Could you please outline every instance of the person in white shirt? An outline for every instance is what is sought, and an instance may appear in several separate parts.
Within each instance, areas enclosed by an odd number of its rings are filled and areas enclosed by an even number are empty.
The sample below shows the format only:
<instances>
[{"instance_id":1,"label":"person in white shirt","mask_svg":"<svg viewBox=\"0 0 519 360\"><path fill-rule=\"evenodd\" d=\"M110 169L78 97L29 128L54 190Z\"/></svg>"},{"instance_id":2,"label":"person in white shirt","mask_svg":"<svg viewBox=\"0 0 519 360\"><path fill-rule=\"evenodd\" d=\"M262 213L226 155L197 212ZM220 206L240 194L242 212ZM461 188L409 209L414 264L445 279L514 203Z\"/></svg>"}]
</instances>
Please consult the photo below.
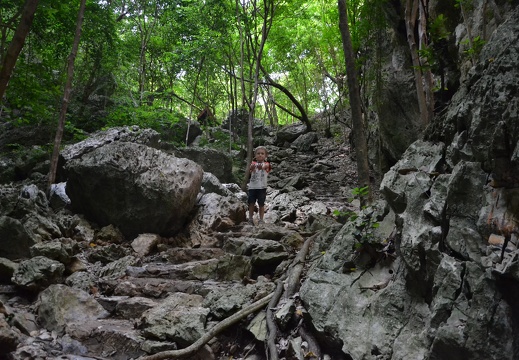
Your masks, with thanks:
<instances>
[{"instance_id":1,"label":"person in white shirt","mask_svg":"<svg viewBox=\"0 0 519 360\"><path fill-rule=\"evenodd\" d=\"M266 148L261 145L254 150L255 159L251 163L249 168L250 174L250 178L248 188L249 224L254 225L254 221L253 219L256 201L259 209L259 219L258 224L263 224L264 211L267 189L267 177L272 168L270 163L267 160L268 152Z\"/></svg>"}]
</instances>

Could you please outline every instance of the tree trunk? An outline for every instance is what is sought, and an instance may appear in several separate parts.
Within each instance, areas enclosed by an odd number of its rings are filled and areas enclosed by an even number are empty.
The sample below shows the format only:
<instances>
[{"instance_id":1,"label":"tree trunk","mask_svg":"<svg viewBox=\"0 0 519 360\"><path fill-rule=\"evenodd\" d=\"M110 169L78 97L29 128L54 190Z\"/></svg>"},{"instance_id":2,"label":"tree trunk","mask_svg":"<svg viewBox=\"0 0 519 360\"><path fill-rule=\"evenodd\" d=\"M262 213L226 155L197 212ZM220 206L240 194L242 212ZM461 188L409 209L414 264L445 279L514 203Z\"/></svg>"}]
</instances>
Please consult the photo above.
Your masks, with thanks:
<instances>
[{"instance_id":1,"label":"tree trunk","mask_svg":"<svg viewBox=\"0 0 519 360\"><path fill-rule=\"evenodd\" d=\"M28 34L34 18L34 14L37 8L39 0L26 0L20 21L17 27L12 40L10 43L8 48L0 70L0 101L4 95L18 57L24 45L27 34Z\"/></svg>"},{"instance_id":2,"label":"tree trunk","mask_svg":"<svg viewBox=\"0 0 519 360\"><path fill-rule=\"evenodd\" d=\"M368 156L367 149L367 143L362 115L361 100L357 78L352 43L349 29L346 0L338 0L339 16L339 24L346 64L347 80L349 91L349 96L352 115L353 132L357 162L358 181L359 187L365 187L370 185ZM371 200L371 188L369 192L368 200Z\"/></svg>"},{"instance_id":3,"label":"tree trunk","mask_svg":"<svg viewBox=\"0 0 519 360\"><path fill-rule=\"evenodd\" d=\"M48 191L49 195L51 186L55 181L60 147L64 129L67 109L72 88L72 82L74 70L74 65L79 45L81 35L81 31L84 15L86 0L81 0L80 6L78 14L75 34L71 52L68 58L67 71L67 76L61 108L58 126L55 138L53 153L51 159L50 169L48 179Z\"/></svg>"},{"instance_id":4,"label":"tree trunk","mask_svg":"<svg viewBox=\"0 0 519 360\"><path fill-rule=\"evenodd\" d=\"M259 78L261 66L261 62L264 48L269 31L271 27L274 13L274 7L273 0L264 0L263 22L261 32L261 36L259 44L255 47L255 57L254 61L255 65L253 76L254 76L254 84L252 90L252 96L249 105L248 137L247 148L247 160L245 166L245 172L242 184L242 189L246 189L249 176L249 165L253 156L253 125L255 110L259 90ZM258 13L256 1L253 2L254 9L254 13ZM249 34L251 38L250 39L251 44L253 43L252 38L252 34Z\"/></svg>"},{"instance_id":5,"label":"tree trunk","mask_svg":"<svg viewBox=\"0 0 519 360\"><path fill-rule=\"evenodd\" d=\"M202 70L205 58L203 56L200 62L196 76L195 83L193 89L192 105L196 103L195 102L197 95L197 90L200 74ZM185 137L185 143L186 147L189 146L189 137L190 129L192 121L193 106L191 106L189 115L188 120L187 129Z\"/></svg>"},{"instance_id":6,"label":"tree trunk","mask_svg":"<svg viewBox=\"0 0 519 360\"><path fill-rule=\"evenodd\" d=\"M275 104L275 100L274 95L271 88L268 85L267 88L268 99L267 103L269 108L270 108L271 116L271 126L273 127L277 127L278 125L278 116Z\"/></svg>"},{"instance_id":7,"label":"tree trunk","mask_svg":"<svg viewBox=\"0 0 519 360\"><path fill-rule=\"evenodd\" d=\"M301 115L297 115L293 112L283 107L276 103L275 104L289 114L298 119L306 125L306 131L308 132L312 131L312 127L307 114L303 106L287 88L273 80L265 69L261 65L261 69L268 82L267 85L271 86L276 88L285 94L291 101L293 105L297 108Z\"/></svg>"},{"instance_id":8,"label":"tree trunk","mask_svg":"<svg viewBox=\"0 0 519 360\"><path fill-rule=\"evenodd\" d=\"M159 7L158 3L154 2L143 2L139 10L143 13L139 15L137 22L137 26L139 30L140 42L139 67L139 105L144 105L144 94L147 88L146 84L148 80L146 76L147 68L146 52L151 38L151 36L158 21L158 16L157 14ZM153 6L152 13L148 13L149 6ZM152 18L151 24L148 25L148 20Z\"/></svg>"},{"instance_id":9,"label":"tree trunk","mask_svg":"<svg viewBox=\"0 0 519 360\"><path fill-rule=\"evenodd\" d=\"M238 26L240 41L240 80L242 99L242 103L247 103L246 89L245 86L246 86L244 77L245 75L245 68L244 70L245 62L245 39L244 30L241 23L241 16L240 9L242 5L239 0L236 0L235 7L236 5L236 15ZM252 126L250 123L248 129L247 154L247 158L245 163L246 169L245 168L244 178L242 181L241 187L245 192L247 185L249 173L248 168L250 161L252 157Z\"/></svg>"},{"instance_id":10,"label":"tree trunk","mask_svg":"<svg viewBox=\"0 0 519 360\"><path fill-rule=\"evenodd\" d=\"M427 113L427 125L431 123L433 118L434 110L434 105L433 76L429 64L426 63L424 67L421 68L421 72L423 77L424 89ZM428 46L427 21L428 23L426 5L427 7L428 0L423 0L419 2L419 30L418 34L419 38L419 50L426 50ZM421 58L421 63L428 61Z\"/></svg>"},{"instance_id":11,"label":"tree trunk","mask_svg":"<svg viewBox=\"0 0 519 360\"><path fill-rule=\"evenodd\" d=\"M428 125L430 117L424 88L421 67L422 69L418 53L418 48L415 35L415 28L419 5L417 0L407 0L405 11L405 21L407 34L407 38L410 49L417 93L417 96L420 114L420 121L423 129Z\"/></svg>"}]
</instances>

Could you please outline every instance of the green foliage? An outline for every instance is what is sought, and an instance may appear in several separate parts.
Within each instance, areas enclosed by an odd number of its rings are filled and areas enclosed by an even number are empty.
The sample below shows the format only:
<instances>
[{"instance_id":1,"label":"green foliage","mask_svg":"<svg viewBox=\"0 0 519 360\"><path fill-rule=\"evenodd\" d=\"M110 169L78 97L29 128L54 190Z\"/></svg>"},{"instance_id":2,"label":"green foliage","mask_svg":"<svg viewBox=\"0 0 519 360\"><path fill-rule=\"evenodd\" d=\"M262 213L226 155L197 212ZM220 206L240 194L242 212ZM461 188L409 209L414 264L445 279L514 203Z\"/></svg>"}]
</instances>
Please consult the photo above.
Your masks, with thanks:
<instances>
[{"instance_id":1,"label":"green foliage","mask_svg":"<svg viewBox=\"0 0 519 360\"><path fill-rule=\"evenodd\" d=\"M78 142L83 140L87 138L88 136L89 135L82 130L78 128L72 123L70 121L66 121L65 123L64 130L64 138L73 142Z\"/></svg>"},{"instance_id":2,"label":"green foliage","mask_svg":"<svg viewBox=\"0 0 519 360\"><path fill-rule=\"evenodd\" d=\"M357 187L352 190L352 194L355 198L359 198L365 197L369 195L369 186L364 186L366 187Z\"/></svg>"},{"instance_id":3,"label":"green foliage","mask_svg":"<svg viewBox=\"0 0 519 360\"><path fill-rule=\"evenodd\" d=\"M150 128L159 131L164 128L176 123L179 121L179 114L165 109L144 105L136 107L124 105L120 105L112 108L106 119L106 127L137 125L142 128Z\"/></svg>"},{"instance_id":4,"label":"green foliage","mask_svg":"<svg viewBox=\"0 0 519 360\"><path fill-rule=\"evenodd\" d=\"M464 49L464 54L471 57L478 56L486 42L486 41L481 38L480 36L476 36L476 37L472 39L472 46L465 50ZM470 43L468 39L462 41L462 44L471 46L470 45Z\"/></svg>"},{"instance_id":5,"label":"green foliage","mask_svg":"<svg viewBox=\"0 0 519 360\"><path fill-rule=\"evenodd\" d=\"M230 133L227 131L217 127L213 128L205 129L204 134L201 139L200 146L204 147L208 147L226 152L230 150L240 150L242 145L246 143L246 139L240 138L236 139L232 139Z\"/></svg>"},{"instance_id":6,"label":"green foliage","mask_svg":"<svg viewBox=\"0 0 519 360\"><path fill-rule=\"evenodd\" d=\"M167 127L183 119L197 117L194 109L209 106L220 116L245 104L240 83L232 76L239 73L240 40L237 23L254 39L261 27L263 2L256 2L258 9L253 11L252 2L244 2L246 9L237 9L234 1L208 0L162 0L98 1L88 0L75 70L67 122L72 138L81 137L81 130L89 132L102 127L134 124L155 128ZM289 1L269 0L275 4L276 10L262 61L266 69L301 102L309 114L332 107L338 98L338 87L325 74L336 76L344 73L344 63L338 26L337 2L293 0ZM73 40L79 2L70 0L40 0L32 28L11 79L4 103L8 108L22 110L16 121L20 123L52 123L57 121L63 93L66 65ZM379 29L385 25L381 10L384 0L350 1L352 32L359 66L365 66L371 55L366 51L375 43ZM16 15L23 2L7 0L0 13L0 26ZM255 65L251 61L253 41L245 44L245 95L250 93L251 82L248 75ZM275 101L288 109L293 109L291 101L277 89L271 89ZM12 37L11 27L5 26L6 32L0 41L0 54L4 51ZM296 121L293 116L277 108L279 123L290 123ZM254 116L263 117L264 106L259 102ZM359 73L370 76L365 68ZM217 138L214 142L227 143Z\"/></svg>"},{"instance_id":7,"label":"green foliage","mask_svg":"<svg viewBox=\"0 0 519 360\"><path fill-rule=\"evenodd\" d=\"M42 162L48 159L52 149L50 145L46 146L28 146L24 144L12 143L10 144L6 144L5 148L10 155L9 156L15 159L16 164L22 166L27 166L28 163L34 165L40 162Z\"/></svg>"},{"instance_id":8,"label":"green foliage","mask_svg":"<svg viewBox=\"0 0 519 360\"><path fill-rule=\"evenodd\" d=\"M447 28L447 19L444 14L440 14L431 21L430 21L428 25L431 38L432 41L437 41L449 39L450 33Z\"/></svg>"},{"instance_id":9,"label":"green foliage","mask_svg":"<svg viewBox=\"0 0 519 360\"><path fill-rule=\"evenodd\" d=\"M373 208L367 207L363 207L357 211L344 211L334 210L333 214L341 220L350 222L355 226L355 230L353 232L356 242L355 248L360 250L366 243L379 242L375 235L375 231L380 225L377 221L374 214L375 212ZM369 186L357 187L351 190L354 199L360 200L369 195Z\"/></svg>"}]
</instances>

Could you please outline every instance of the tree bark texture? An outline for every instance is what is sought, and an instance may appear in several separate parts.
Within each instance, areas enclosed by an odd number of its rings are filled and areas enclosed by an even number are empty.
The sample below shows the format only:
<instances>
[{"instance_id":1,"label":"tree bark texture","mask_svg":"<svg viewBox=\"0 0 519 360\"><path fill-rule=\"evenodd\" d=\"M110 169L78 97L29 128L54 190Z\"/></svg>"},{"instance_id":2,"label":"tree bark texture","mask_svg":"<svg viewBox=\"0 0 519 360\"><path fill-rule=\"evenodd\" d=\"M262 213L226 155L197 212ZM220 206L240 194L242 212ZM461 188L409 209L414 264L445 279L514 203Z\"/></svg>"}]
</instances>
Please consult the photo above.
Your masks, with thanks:
<instances>
[{"instance_id":1,"label":"tree bark texture","mask_svg":"<svg viewBox=\"0 0 519 360\"><path fill-rule=\"evenodd\" d=\"M338 0L339 16L339 25L343 46L346 65L347 81L349 92L350 108L351 106L354 142L357 160L357 167L359 187L365 187L370 185L367 145L364 123L362 115L361 99L355 65L353 49L348 21L347 5L345 0ZM372 199L370 194L367 199ZM369 192L371 194L371 189Z\"/></svg>"},{"instance_id":2,"label":"tree bark texture","mask_svg":"<svg viewBox=\"0 0 519 360\"><path fill-rule=\"evenodd\" d=\"M39 0L27 0L25 3L20 22L17 27L12 40L10 43L5 56L2 62L2 66L0 70L0 99L2 99L4 95L18 57L24 45L26 37L30 30L32 24Z\"/></svg>"}]
</instances>

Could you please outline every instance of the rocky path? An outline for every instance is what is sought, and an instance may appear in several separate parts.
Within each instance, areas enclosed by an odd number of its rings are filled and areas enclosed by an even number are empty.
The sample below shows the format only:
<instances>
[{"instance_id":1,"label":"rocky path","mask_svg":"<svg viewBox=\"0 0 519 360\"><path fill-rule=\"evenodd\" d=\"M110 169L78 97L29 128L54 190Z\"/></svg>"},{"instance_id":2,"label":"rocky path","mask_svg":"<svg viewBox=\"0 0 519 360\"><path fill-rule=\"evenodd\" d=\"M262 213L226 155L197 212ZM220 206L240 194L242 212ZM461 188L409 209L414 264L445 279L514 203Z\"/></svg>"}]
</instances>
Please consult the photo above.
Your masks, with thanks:
<instances>
[{"instance_id":1,"label":"rocky path","mask_svg":"<svg viewBox=\"0 0 519 360\"><path fill-rule=\"evenodd\" d=\"M334 222L332 211L353 205L348 203L355 180L354 166L347 149L328 139L321 139L312 151L302 152L288 148L274 148L270 160L276 165L270 179L265 226L251 226L245 222L245 204L239 205L240 211L229 211L228 217L214 213L205 216L213 217L211 228L202 230L195 224L173 238L165 238L152 234L143 234L129 243L121 240L121 234L111 227L95 231L85 222L79 225L78 243L59 240L42 245L39 255L50 258L45 265L33 259L25 265L49 281L45 286L33 289L37 297L20 296L15 287L5 286L0 302L8 319L0 329L0 342L9 359L89 359L131 359L186 347L195 342L221 321L274 292L277 280L289 270L292 261L309 236L329 222ZM197 356L201 359L264 359L267 335L265 311L249 316L226 329L208 343ZM299 328L301 305L293 298L280 301L275 317L279 328L278 349L282 357L300 359L304 346L300 344L301 338L290 334ZM51 268L66 263L65 281L52 280ZM214 196L220 206L228 199Z\"/></svg>"}]
</instances>

